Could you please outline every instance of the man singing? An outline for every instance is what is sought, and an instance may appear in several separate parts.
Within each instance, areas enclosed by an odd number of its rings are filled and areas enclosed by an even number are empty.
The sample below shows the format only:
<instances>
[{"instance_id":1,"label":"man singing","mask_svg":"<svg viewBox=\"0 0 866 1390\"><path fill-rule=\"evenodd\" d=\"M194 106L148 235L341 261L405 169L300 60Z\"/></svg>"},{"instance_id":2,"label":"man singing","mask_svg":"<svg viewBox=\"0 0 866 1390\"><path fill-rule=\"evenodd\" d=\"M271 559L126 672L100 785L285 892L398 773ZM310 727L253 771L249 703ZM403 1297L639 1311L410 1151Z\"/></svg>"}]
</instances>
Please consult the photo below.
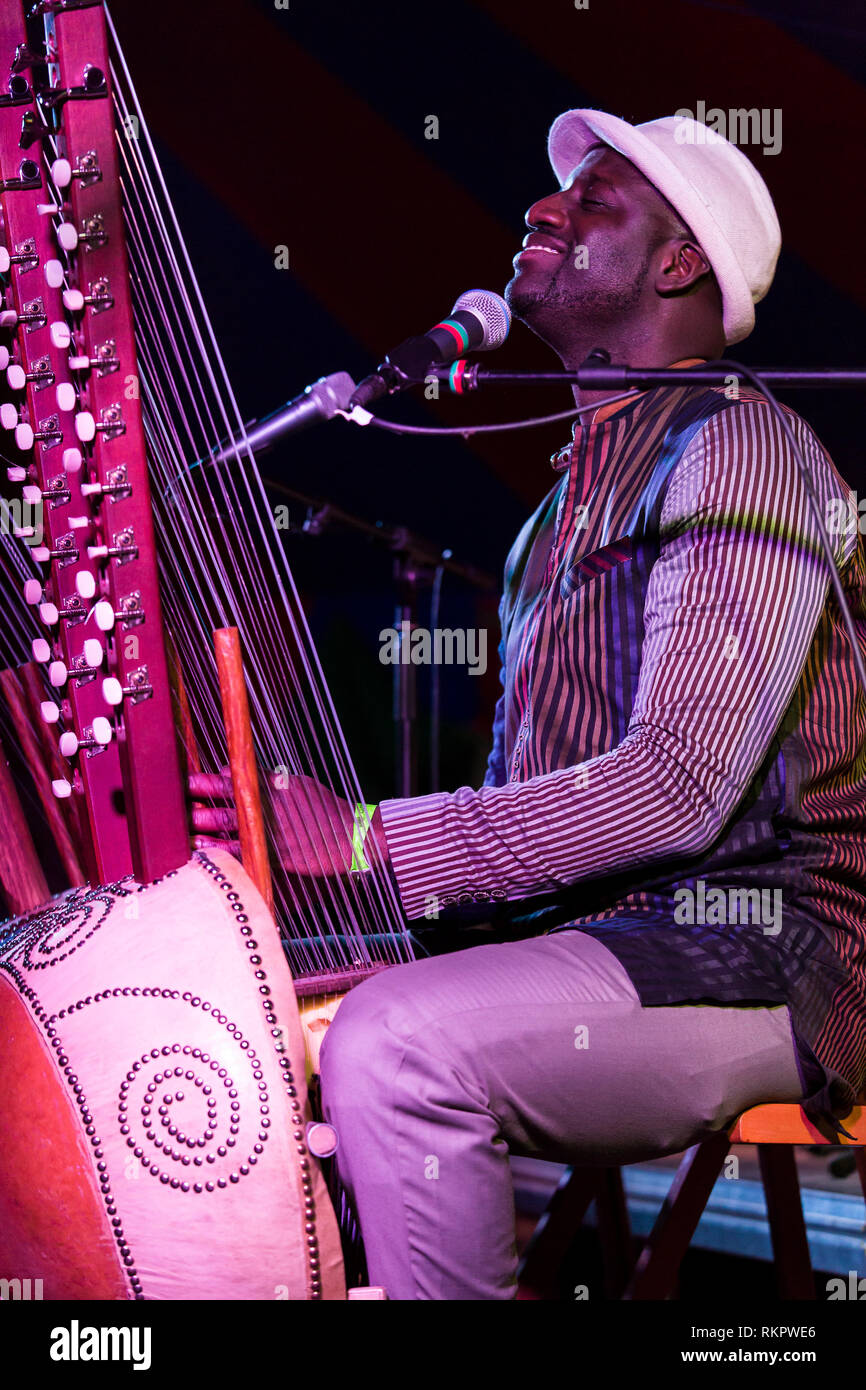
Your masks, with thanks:
<instances>
[{"instance_id":1,"label":"man singing","mask_svg":"<svg viewBox=\"0 0 866 1390\"><path fill-rule=\"evenodd\" d=\"M408 920L487 903L522 936L385 970L344 999L321 1050L325 1112L339 1133L338 1170L360 1221L371 1279L393 1299L512 1299L517 1263L509 1152L581 1164L630 1163L680 1151L725 1127L757 1102L801 1102L831 1137L866 1084L866 705L793 448L765 397L732 383L647 390L580 416L570 445L553 458L554 486L519 534L506 563L501 612L502 690L484 787L382 802L363 852L393 875ZM563 113L550 129L549 154L559 187L533 204L507 296L513 311L573 369L597 346L631 366L687 365L718 358L748 335L774 274L781 234L768 188L743 152L694 121L674 116L635 126L593 109ZM825 516L844 514L849 490L808 425L785 409ZM830 528L835 558L866 652L866 564L856 525ZM318 856L306 794L283 802L288 861L301 870ZM348 869L352 810L323 792L332 823L344 825ZM594 405L602 394L574 389L578 406Z\"/></svg>"}]
</instances>

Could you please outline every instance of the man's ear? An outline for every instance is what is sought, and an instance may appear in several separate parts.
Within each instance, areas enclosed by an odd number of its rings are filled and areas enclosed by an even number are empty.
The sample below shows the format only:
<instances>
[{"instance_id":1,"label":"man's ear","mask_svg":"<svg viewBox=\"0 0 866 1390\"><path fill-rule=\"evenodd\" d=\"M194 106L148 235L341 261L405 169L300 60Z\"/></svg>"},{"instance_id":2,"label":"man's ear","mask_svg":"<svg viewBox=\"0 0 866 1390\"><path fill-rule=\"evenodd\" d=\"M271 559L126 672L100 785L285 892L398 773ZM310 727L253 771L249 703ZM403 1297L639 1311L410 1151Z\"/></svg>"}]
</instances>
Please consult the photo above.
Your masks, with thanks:
<instances>
[{"instance_id":1,"label":"man's ear","mask_svg":"<svg viewBox=\"0 0 866 1390\"><path fill-rule=\"evenodd\" d=\"M663 244L661 261L657 269L655 285L657 293L663 297L683 294L695 289L705 276L714 276L711 267L699 246L690 239L674 237Z\"/></svg>"}]
</instances>

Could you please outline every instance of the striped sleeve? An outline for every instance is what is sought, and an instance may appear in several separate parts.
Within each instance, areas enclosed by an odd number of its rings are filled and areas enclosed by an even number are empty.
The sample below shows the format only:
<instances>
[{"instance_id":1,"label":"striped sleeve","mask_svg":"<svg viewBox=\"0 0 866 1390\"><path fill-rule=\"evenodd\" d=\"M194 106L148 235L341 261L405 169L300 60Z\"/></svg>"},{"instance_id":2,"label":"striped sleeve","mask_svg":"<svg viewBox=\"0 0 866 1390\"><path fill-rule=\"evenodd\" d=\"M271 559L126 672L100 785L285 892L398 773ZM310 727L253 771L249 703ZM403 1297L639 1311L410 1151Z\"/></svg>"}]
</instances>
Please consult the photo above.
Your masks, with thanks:
<instances>
[{"instance_id":1,"label":"striped sleeve","mask_svg":"<svg viewBox=\"0 0 866 1390\"><path fill-rule=\"evenodd\" d=\"M675 855L689 856L704 851L722 831L761 763L803 671L830 583L817 529L792 449L765 401L743 402L714 416L698 432L672 473L661 517L661 551L649 577L644 614L645 635L637 691L626 736L616 748L582 763L519 782L381 802L383 825L404 910L411 921L432 901L442 906L494 896L521 899L584 879ZM791 411L786 415L810 466L815 491L826 514L841 488L838 475L810 428ZM832 535L839 567L847 561L858 537L838 530Z\"/></svg>"}]
</instances>

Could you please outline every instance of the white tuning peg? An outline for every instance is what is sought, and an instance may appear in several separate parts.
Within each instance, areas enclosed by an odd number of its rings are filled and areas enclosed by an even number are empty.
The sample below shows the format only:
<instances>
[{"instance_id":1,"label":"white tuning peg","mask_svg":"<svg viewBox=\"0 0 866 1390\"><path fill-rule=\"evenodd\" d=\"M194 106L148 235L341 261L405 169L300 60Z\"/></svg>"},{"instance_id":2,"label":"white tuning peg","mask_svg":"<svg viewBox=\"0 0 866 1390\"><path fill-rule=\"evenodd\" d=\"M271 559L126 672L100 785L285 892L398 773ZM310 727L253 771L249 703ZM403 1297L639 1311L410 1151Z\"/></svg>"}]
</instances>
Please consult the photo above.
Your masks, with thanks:
<instances>
[{"instance_id":1,"label":"white tuning peg","mask_svg":"<svg viewBox=\"0 0 866 1390\"><path fill-rule=\"evenodd\" d=\"M44 269L45 279L50 288L60 288L64 282L65 274L62 263L56 259L49 259L45 264Z\"/></svg>"},{"instance_id":2,"label":"white tuning peg","mask_svg":"<svg viewBox=\"0 0 866 1390\"><path fill-rule=\"evenodd\" d=\"M40 203L36 205L36 210L39 215L46 216L53 215L61 211L59 206L52 203Z\"/></svg>"},{"instance_id":3,"label":"white tuning peg","mask_svg":"<svg viewBox=\"0 0 866 1390\"><path fill-rule=\"evenodd\" d=\"M77 735L72 731L65 731L61 736L59 742L59 750L62 756L69 758L74 757L78 750L79 742Z\"/></svg>"},{"instance_id":4,"label":"white tuning peg","mask_svg":"<svg viewBox=\"0 0 866 1390\"><path fill-rule=\"evenodd\" d=\"M90 638L85 640L83 648L83 652L84 658L88 666L95 669L101 666L104 655L104 648L98 639Z\"/></svg>"},{"instance_id":5,"label":"white tuning peg","mask_svg":"<svg viewBox=\"0 0 866 1390\"><path fill-rule=\"evenodd\" d=\"M22 489L23 500L31 505L38 505L42 499L42 490L38 485L32 484L27 484Z\"/></svg>"},{"instance_id":6,"label":"white tuning peg","mask_svg":"<svg viewBox=\"0 0 866 1390\"><path fill-rule=\"evenodd\" d=\"M51 177L55 185L59 189L65 188L71 183L72 175L72 170L70 162L64 158L60 158L53 161L50 169Z\"/></svg>"},{"instance_id":7,"label":"white tuning peg","mask_svg":"<svg viewBox=\"0 0 866 1390\"><path fill-rule=\"evenodd\" d=\"M56 779L52 781L52 790L55 796L59 799L64 799L70 797L72 792L72 787L67 779Z\"/></svg>"},{"instance_id":8,"label":"white tuning peg","mask_svg":"<svg viewBox=\"0 0 866 1390\"><path fill-rule=\"evenodd\" d=\"M32 659L39 663L45 663L49 661L51 657L51 647L47 640L43 638L37 638L32 641L31 647Z\"/></svg>"},{"instance_id":9,"label":"white tuning peg","mask_svg":"<svg viewBox=\"0 0 866 1390\"><path fill-rule=\"evenodd\" d=\"M96 591L96 581L94 576L90 571L84 570L76 572L75 581L76 591L81 598L88 600L93 597Z\"/></svg>"},{"instance_id":10,"label":"white tuning peg","mask_svg":"<svg viewBox=\"0 0 866 1390\"><path fill-rule=\"evenodd\" d=\"M68 289L63 292L62 298L64 306L68 311L73 313L80 312L84 307L84 295L79 289Z\"/></svg>"},{"instance_id":11,"label":"white tuning peg","mask_svg":"<svg viewBox=\"0 0 866 1390\"><path fill-rule=\"evenodd\" d=\"M91 364L91 359L87 356L70 356L68 360L68 366L71 371L83 371L88 369Z\"/></svg>"},{"instance_id":12,"label":"white tuning peg","mask_svg":"<svg viewBox=\"0 0 866 1390\"><path fill-rule=\"evenodd\" d=\"M74 446L64 449L62 457L62 461L65 472L72 474L77 473L81 468L83 460L81 450Z\"/></svg>"},{"instance_id":13,"label":"white tuning peg","mask_svg":"<svg viewBox=\"0 0 866 1390\"><path fill-rule=\"evenodd\" d=\"M78 438L81 442L87 443L93 440L96 432L95 421L91 412L87 411L83 411L75 416L75 431Z\"/></svg>"},{"instance_id":14,"label":"white tuning peg","mask_svg":"<svg viewBox=\"0 0 866 1390\"><path fill-rule=\"evenodd\" d=\"M77 395L74 386L67 381L56 386L56 398L58 409L63 412L70 412L75 409L77 402Z\"/></svg>"},{"instance_id":15,"label":"white tuning peg","mask_svg":"<svg viewBox=\"0 0 866 1390\"><path fill-rule=\"evenodd\" d=\"M52 602L42 602L39 607L39 616L44 625L50 627L55 625L59 619L59 615L57 607Z\"/></svg>"},{"instance_id":16,"label":"white tuning peg","mask_svg":"<svg viewBox=\"0 0 866 1390\"><path fill-rule=\"evenodd\" d=\"M19 423L15 428L15 438L16 446L22 451L28 451L33 448L34 440L34 433L31 426L26 423Z\"/></svg>"},{"instance_id":17,"label":"white tuning peg","mask_svg":"<svg viewBox=\"0 0 866 1390\"><path fill-rule=\"evenodd\" d=\"M18 320L18 315L16 310L9 308L4 308L0 313L0 327L6 328L10 328L14 327Z\"/></svg>"},{"instance_id":18,"label":"white tuning peg","mask_svg":"<svg viewBox=\"0 0 866 1390\"><path fill-rule=\"evenodd\" d=\"M111 741L113 733L110 721L105 716L97 716L93 719L89 738L80 741L73 731L67 731L62 734L59 743L60 753L67 758L73 758L81 747L100 746L107 746Z\"/></svg>"},{"instance_id":19,"label":"white tuning peg","mask_svg":"<svg viewBox=\"0 0 866 1390\"><path fill-rule=\"evenodd\" d=\"M23 588L23 594L26 604L30 606L35 606L42 602L43 592L43 586L41 581L32 577L26 581Z\"/></svg>"},{"instance_id":20,"label":"white tuning peg","mask_svg":"<svg viewBox=\"0 0 866 1390\"><path fill-rule=\"evenodd\" d=\"M0 427L6 430L14 430L18 422L18 412L15 406L9 402L5 402L0 407Z\"/></svg>"},{"instance_id":21,"label":"white tuning peg","mask_svg":"<svg viewBox=\"0 0 866 1390\"><path fill-rule=\"evenodd\" d=\"M24 467L18 466L12 466L7 468L7 477L10 482L17 483L23 482L27 476L27 471Z\"/></svg>"},{"instance_id":22,"label":"white tuning peg","mask_svg":"<svg viewBox=\"0 0 866 1390\"><path fill-rule=\"evenodd\" d=\"M93 615L97 626L102 632L107 632L113 629L115 621L114 611L110 602L106 600L101 600L94 606Z\"/></svg>"},{"instance_id":23,"label":"white tuning peg","mask_svg":"<svg viewBox=\"0 0 866 1390\"><path fill-rule=\"evenodd\" d=\"M50 325L50 338L53 345L59 349L64 349L69 347L71 342L71 332L68 325L62 320L57 320Z\"/></svg>"},{"instance_id":24,"label":"white tuning peg","mask_svg":"<svg viewBox=\"0 0 866 1390\"><path fill-rule=\"evenodd\" d=\"M26 375L23 368L20 364L12 362L6 370L6 377L8 386L13 390L18 391L23 390L26 386Z\"/></svg>"},{"instance_id":25,"label":"white tuning peg","mask_svg":"<svg viewBox=\"0 0 866 1390\"><path fill-rule=\"evenodd\" d=\"M68 677L68 671L65 663L59 660L54 660L49 667L49 681L52 687L59 688L66 684Z\"/></svg>"},{"instance_id":26,"label":"white tuning peg","mask_svg":"<svg viewBox=\"0 0 866 1390\"><path fill-rule=\"evenodd\" d=\"M81 484L81 494L86 497L100 495L103 491L103 484L95 481Z\"/></svg>"},{"instance_id":27,"label":"white tuning peg","mask_svg":"<svg viewBox=\"0 0 866 1390\"><path fill-rule=\"evenodd\" d=\"M11 266L11 257L7 247L0 247L0 273L4 274L8 272Z\"/></svg>"},{"instance_id":28,"label":"white tuning peg","mask_svg":"<svg viewBox=\"0 0 866 1390\"><path fill-rule=\"evenodd\" d=\"M63 222L57 228L57 238L60 245L65 251L70 252L74 251L77 247L79 238L77 230L71 222Z\"/></svg>"},{"instance_id":29,"label":"white tuning peg","mask_svg":"<svg viewBox=\"0 0 866 1390\"><path fill-rule=\"evenodd\" d=\"M91 725L94 742L101 746L107 746L111 741L113 732L111 723L105 716L95 716Z\"/></svg>"},{"instance_id":30,"label":"white tuning peg","mask_svg":"<svg viewBox=\"0 0 866 1390\"><path fill-rule=\"evenodd\" d=\"M58 722L60 717L60 708L54 701L43 701L40 705L40 710L41 716L44 722L51 724Z\"/></svg>"},{"instance_id":31,"label":"white tuning peg","mask_svg":"<svg viewBox=\"0 0 866 1390\"><path fill-rule=\"evenodd\" d=\"M47 563L51 557L51 553L49 547L42 545L30 548L33 561L40 564Z\"/></svg>"},{"instance_id":32,"label":"white tuning peg","mask_svg":"<svg viewBox=\"0 0 866 1390\"><path fill-rule=\"evenodd\" d=\"M91 524L91 518L87 516L68 517L68 524L71 529L87 529Z\"/></svg>"},{"instance_id":33,"label":"white tuning peg","mask_svg":"<svg viewBox=\"0 0 866 1390\"><path fill-rule=\"evenodd\" d=\"M0 370L5 370L9 364L11 356L8 348L4 346L0 346Z\"/></svg>"},{"instance_id":34,"label":"white tuning peg","mask_svg":"<svg viewBox=\"0 0 866 1390\"><path fill-rule=\"evenodd\" d=\"M103 696L107 703L112 706L116 706L122 703L123 697L123 691L119 680L113 677L108 677L103 680L102 687Z\"/></svg>"}]
</instances>

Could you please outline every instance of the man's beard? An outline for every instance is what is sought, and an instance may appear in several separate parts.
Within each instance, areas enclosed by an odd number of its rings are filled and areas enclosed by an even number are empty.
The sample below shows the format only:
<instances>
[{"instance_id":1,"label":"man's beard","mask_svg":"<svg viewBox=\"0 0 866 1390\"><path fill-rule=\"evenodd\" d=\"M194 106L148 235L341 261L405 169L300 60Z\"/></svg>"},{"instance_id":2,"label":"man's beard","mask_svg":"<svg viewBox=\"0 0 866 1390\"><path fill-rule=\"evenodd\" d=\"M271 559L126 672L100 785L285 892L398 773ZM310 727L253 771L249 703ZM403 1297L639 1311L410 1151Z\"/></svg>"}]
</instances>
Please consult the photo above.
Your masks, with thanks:
<instances>
[{"instance_id":1,"label":"man's beard","mask_svg":"<svg viewBox=\"0 0 866 1390\"><path fill-rule=\"evenodd\" d=\"M516 274L506 287L505 298L513 314L535 331L546 330L541 336L547 337L547 332L554 324L561 332L571 324L606 325L629 314L636 309L642 297L654 248L648 248L642 262L627 280L623 280L621 270L612 273L609 282L595 285L588 290L572 278L565 280L562 273L566 267L561 265L549 279L533 281L532 276Z\"/></svg>"}]
</instances>

